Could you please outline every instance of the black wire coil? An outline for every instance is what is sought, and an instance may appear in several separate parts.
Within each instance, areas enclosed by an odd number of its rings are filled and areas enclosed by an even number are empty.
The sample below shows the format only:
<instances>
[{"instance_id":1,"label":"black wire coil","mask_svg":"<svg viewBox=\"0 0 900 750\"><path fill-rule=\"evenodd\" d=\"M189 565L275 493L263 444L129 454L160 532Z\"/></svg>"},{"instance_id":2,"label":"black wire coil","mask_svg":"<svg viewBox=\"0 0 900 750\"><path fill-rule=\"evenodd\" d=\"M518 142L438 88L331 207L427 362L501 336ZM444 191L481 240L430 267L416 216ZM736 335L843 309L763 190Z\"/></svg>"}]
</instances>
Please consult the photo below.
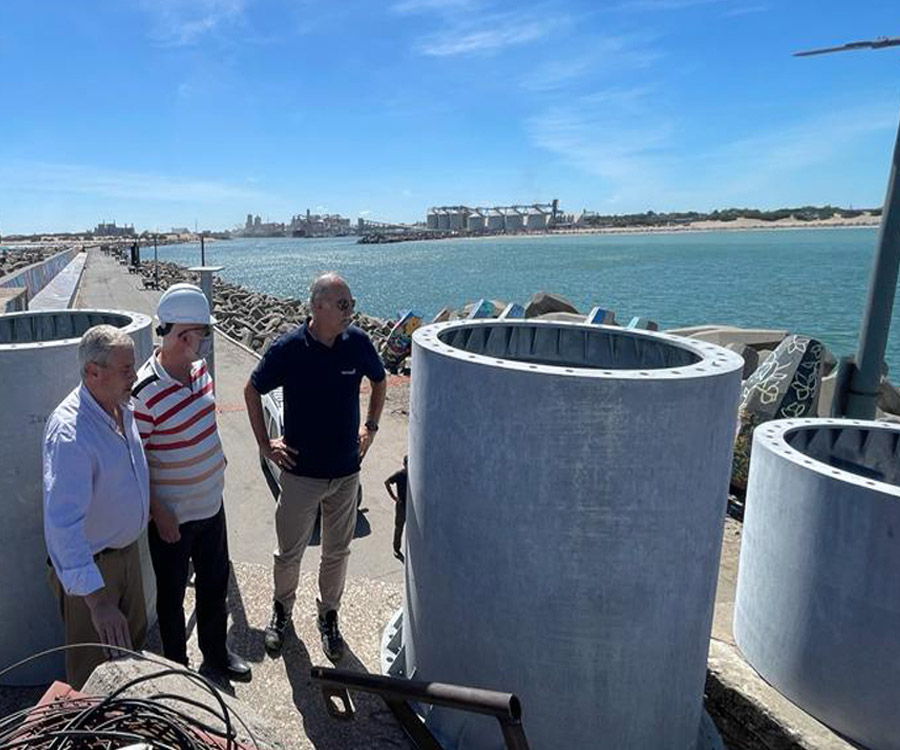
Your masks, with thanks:
<instances>
[{"instance_id":1,"label":"black wire coil","mask_svg":"<svg viewBox=\"0 0 900 750\"><path fill-rule=\"evenodd\" d=\"M0 671L0 677L27 663L52 653L72 648L99 647L129 655L160 665L161 669L129 681L105 697L86 697L59 699L42 706L23 709L0 719L0 750L110 750L131 747L156 750L238 750L247 746L238 744L234 719L242 726L256 750L262 747L243 719L226 704L218 688L203 676L187 669L180 668L131 650L102 644L73 644L38 653ZM179 676L192 682L210 693L218 706L218 710L190 697L161 692L145 698L130 697L125 693L137 685L169 676ZM189 714L189 708L209 714L209 721L203 721Z\"/></svg>"}]
</instances>

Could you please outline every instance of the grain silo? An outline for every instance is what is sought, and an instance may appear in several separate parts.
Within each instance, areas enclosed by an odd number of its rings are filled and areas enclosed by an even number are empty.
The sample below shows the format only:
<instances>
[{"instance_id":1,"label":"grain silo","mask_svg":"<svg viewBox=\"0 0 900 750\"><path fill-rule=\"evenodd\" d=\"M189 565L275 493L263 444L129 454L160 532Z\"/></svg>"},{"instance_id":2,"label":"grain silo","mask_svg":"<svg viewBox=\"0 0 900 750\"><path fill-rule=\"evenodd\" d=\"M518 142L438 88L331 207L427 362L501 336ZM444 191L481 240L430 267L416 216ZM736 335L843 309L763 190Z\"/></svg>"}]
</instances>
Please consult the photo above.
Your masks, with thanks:
<instances>
[{"instance_id":1,"label":"grain silo","mask_svg":"<svg viewBox=\"0 0 900 750\"><path fill-rule=\"evenodd\" d=\"M460 206L461 207L455 207L449 211L449 228L454 231L458 231L466 228L467 224L467 219L470 210L468 208Z\"/></svg>"},{"instance_id":2,"label":"grain silo","mask_svg":"<svg viewBox=\"0 0 900 750\"><path fill-rule=\"evenodd\" d=\"M467 221L467 230L475 232L484 231L486 224L486 217L480 210L475 209L473 213L469 214Z\"/></svg>"},{"instance_id":3,"label":"grain silo","mask_svg":"<svg viewBox=\"0 0 900 750\"><path fill-rule=\"evenodd\" d=\"M527 230L532 231L538 231L545 230L547 227L548 215L539 209L533 208L529 210L526 216L525 225Z\"/></svg>"},{"instance_id":4,"label":"grain silo","mask_svg":"<svg viewBox=\"0 0 900 750\"><path fill-rule=\"evenodd\" d=\"M438 215L435 209L433 208L428 211L426 218L426 225L429 230L438 230Z\"/></svg>"},{"instance_id":5,"label":"grain silo","mask_svg":"<svg viewBox=\"0 0 900 750\"><path fill-rule=\"evenodd\" d=\"M502 232L505 227L505 218L502 212L496 208L488 209L487 218L487 229L491 231Z\"/></svg>"},{"instance_id":6,"label":"grain silo","mask_svg":"<svg viewBox=\"0 0 900 750\"><path fill-rule=\"evenodd\" d=\"M522 230L524 226L524 216L518 209L512 208L506 209L504 227L507 232L517 232Z\"/></svg>"}]
</instances>

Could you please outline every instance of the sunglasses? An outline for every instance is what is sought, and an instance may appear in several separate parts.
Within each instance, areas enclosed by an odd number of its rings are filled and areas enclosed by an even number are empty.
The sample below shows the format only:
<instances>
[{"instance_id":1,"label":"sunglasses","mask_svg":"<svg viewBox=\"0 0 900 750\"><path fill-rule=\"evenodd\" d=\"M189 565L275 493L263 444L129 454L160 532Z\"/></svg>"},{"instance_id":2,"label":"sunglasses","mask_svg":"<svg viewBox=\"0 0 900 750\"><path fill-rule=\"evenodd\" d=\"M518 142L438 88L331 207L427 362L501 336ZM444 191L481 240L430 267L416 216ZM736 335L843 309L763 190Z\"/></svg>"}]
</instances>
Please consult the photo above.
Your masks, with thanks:
<instances>
[{"instance_id":1,"label":"sunglasses","mask_svg":"<svg viewBox=\"0 0 900 750\"><path fill-rule=\"evenodd\" d=\"M212 326L207 325L203 326L184 330L182 333L195 333L201 335L201 337L206 338L212 334Z\"/></svg>"}]
</instances>

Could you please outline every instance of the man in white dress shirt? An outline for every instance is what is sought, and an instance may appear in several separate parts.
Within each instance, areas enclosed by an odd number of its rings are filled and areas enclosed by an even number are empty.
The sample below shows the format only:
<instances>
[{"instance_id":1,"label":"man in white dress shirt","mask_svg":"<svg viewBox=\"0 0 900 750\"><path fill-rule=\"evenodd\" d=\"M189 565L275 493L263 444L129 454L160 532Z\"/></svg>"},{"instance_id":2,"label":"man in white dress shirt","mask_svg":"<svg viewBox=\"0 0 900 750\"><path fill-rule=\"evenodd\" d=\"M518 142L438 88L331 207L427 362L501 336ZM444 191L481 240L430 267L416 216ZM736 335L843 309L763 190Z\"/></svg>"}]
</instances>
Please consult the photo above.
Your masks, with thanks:
<instances>
[{"instance_id":1,"label":"man in white dress shirt","mask_svg":"<svg viewBox=\"0 0 900 750\"><path fill-rule=\"evenodd\" d=\"M52 568L48 573L60 603L67 644L96 642L128 648L141 648L147 627L137 539L147 526L149 514L149 485L148 470L131 404L131 389L136 379L134 349L131 338L114 326L103 325L90 328L83 336L77 351L83 381L57 407L46 424L43 443L44 533ZM107 655L99 648L79 648L66 651L67 681L78 690Z\"/></svg>"}]
</instances>

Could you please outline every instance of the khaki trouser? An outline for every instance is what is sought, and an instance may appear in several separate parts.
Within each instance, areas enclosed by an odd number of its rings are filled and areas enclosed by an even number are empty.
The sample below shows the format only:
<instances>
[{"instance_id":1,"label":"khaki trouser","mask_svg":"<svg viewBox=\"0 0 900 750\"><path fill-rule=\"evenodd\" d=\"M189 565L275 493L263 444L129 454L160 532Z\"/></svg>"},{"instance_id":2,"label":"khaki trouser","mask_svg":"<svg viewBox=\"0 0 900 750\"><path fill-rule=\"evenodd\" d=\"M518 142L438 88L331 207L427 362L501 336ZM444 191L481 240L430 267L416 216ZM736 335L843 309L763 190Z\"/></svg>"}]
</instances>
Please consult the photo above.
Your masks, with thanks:
<instances>
[{"instance_id":1,"label":"khaki trouser","mask_svg":"<svg viewBox=\"0 0 900 750\"><path fill-rule=\"evenodd\" d=\"M133 649L140 650L143 646L147 630L147 620L141 573L138 543L134 542L126 547L116 550L104 550L94 557L104 581L106 592L126 617ZM48 565L48 579L58 601L64 624L66 645L81 643L95 643L99 641L99 637L93 625L89 609L83 597L66 595L53 568ZM67 681L76 690L80 689L96 667L108 659L102 650L97 648L77 648L67 650L65 657Z\"/></svg>"},{"instance_id":2,"label":"khaki trouser","mask_svg":"<svg viewBox=\"0 0 900 750\"><path fill-rule=\"evenodd\" d=\"M319 595L317 606L320 614L339 608L345 582L351 543L356 525L356 501L359 482L359 473L335 479L319 479L294 475L288 472L281 472L281 491L276 508L277 547L274 554L274 599L282 604L288 614L292 611L299 579L301 558L312 534L320 504L322 510L321 533L321 557L319 571Z\"/></svg>"}]
</instances>

